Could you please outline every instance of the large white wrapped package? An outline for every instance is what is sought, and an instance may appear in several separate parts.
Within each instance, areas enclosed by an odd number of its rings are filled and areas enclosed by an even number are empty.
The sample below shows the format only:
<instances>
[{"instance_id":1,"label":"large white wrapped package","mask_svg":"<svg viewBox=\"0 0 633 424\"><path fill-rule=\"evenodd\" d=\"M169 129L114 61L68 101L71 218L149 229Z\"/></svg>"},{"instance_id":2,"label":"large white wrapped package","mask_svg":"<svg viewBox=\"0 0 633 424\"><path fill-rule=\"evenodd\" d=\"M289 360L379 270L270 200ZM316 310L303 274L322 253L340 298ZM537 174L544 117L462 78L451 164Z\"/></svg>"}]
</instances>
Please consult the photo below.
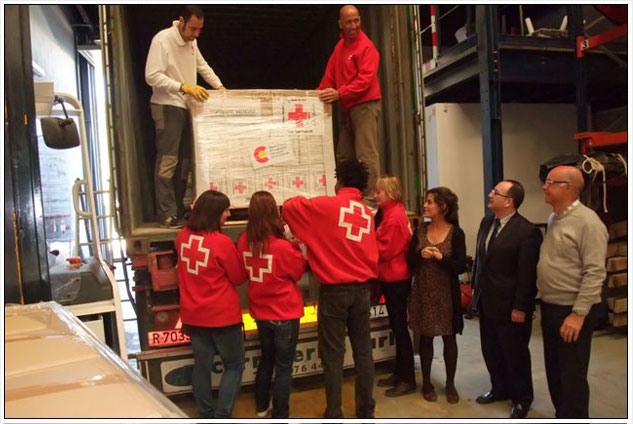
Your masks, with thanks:
<instances>
[{"instance_id":1,"label":"large white wrapped package","mask_svg":"<svg viewBox=\"0 0 633 424\"><path fill-rule=\"evenodd\" d=\"M100 341L73 315L54 301L24 306L5 306L5 417L14 419L35 418L187 418L180 409L124 362L109 348Z\"/></svg>"},{"instance_id":2,"label":"large white wrapped package","mask_svg":"<svg viewBox=\"0 0 633 424\"><path fill-rule=\"evenodd\" d=\"M335 183L334 171L335 167L332 134L332 108L319 100L316 91L282 90L230 90L225 93L211 91L206 102L191 104L194 139L195 188L197 195L209 189L221 191L230 198L232 208L248 208L250 197L255 191L266 190L273 194L278 204L291 197L301 195L309 198L320 195L333 195Z\"/></svg>"}]
</instances>

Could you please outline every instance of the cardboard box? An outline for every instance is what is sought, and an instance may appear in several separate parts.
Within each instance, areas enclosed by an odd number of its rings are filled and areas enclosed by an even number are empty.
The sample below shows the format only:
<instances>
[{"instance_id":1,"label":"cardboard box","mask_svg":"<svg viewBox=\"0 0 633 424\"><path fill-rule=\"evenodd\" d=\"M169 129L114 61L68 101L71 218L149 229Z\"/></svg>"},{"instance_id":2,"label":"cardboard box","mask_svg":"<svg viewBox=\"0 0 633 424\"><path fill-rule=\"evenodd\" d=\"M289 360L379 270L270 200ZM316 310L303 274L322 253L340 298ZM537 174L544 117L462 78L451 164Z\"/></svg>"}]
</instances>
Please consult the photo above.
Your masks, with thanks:
<instances>
[{"instance_id":1,"label":"cardboard box","mask_svg":"<svg viewBox=\"0 0 633 424\"><path fill-rule=\"evenodd\" d=\"M335 194L335 164L332 131L332 106L319 101L317 91L285 90L229 90L225 94L210 90L208 101L192 104L191 109L194 138L195 188L196 196L209 189L219 190L229 197L232 208L247 208L252 194L256 191L263 190L271 192L280 206L286 199L299 195L310 197Z\"/></svg>"},{"instance_id":2,"label":"cardboard box","mask_svg":"<svg viewBox=\"0 0 633 424\"><path fill-rule=\"evenodd\" d=\"M627 235L627 228L628 222L629 221L626 220L615 223L609 226L608 230L610 239L614 239L624 237L628 236Z\"/></svg>"},{"instance_id":3,"label":"cardboard box","mask_svg":"<svg viewBox=\"0 0 633 424\"><path fill-rule=\"evenodd\" d=\"M627 324L627 313L625 312L626 313L621 313L617 314L613 313L609 313L609 322L615 327L619 327L628 325Z\"/></svg>"},{"instance_id":4,"label":"cardboard box","mask_svg":"<svg viewBox=\"0 0 633 424\"><path fill-rule=\"evenodd\" d=\"M627 285L627 279L628 275L626 271L623 273L613 274L608 276L606 282L607 286L611 288L625 286Z\"/></svg>"},{"instance_id":5,"label":"cardboard box","mask_svg":"<svg viewBox=\"0 0 633 424\"><path fill-rule=\"evenodd\" d=\"M627 256L628 249L627 248L627 242L622 242L612 243L608 244L607 249L607 253L606 257L609 258L617 256Z\"/></svg>"},{"instance_id":6,"label":"cardboard box","mask_svg":"<svg viewBox=\"0 0 633 424\"><path fill-rule=\"evenodd\" d=\"M627 310L627 298L625 297L615 298L616 297L612 297L607 299L607 303L610 310L615 313L619 313L626 312Z\"/></svg>"},{"instance_id":7,"label":"cardboard box","mask_svg":"<svg viewBox=\"0 0 633 424\"><path fill-rule=\"evenodd\" d=\"M608 258L606 262L606 268L607 272L616 272L623 271L627 270L627 257L623 256L615 256L617 257Z\"/></svg>"},{"instance_id":8,"label":"cardboard box","mask_svg":"<svg viewBox=\"0 0 633 424\"><path fill-rule=\"evenodd\" d=\"M100 341L75 317L54 301L24 306L5 306L5 419L48 418L61 419L74 418L188 418L183 412Z\"/></svg>"}]
</instances>

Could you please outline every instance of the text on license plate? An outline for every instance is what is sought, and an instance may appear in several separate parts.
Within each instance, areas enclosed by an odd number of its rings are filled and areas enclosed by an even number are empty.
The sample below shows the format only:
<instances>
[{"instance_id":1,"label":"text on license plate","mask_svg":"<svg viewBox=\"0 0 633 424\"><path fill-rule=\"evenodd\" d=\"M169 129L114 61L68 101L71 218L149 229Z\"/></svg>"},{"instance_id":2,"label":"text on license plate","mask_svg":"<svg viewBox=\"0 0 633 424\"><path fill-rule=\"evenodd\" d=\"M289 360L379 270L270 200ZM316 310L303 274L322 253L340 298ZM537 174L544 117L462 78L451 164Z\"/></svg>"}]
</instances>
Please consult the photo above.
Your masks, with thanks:
<instances>
[{"instance_id":1,"label":"text on license plate","mask_svg":"<svg viewBox=\"0 0 633 424\"><path fill-rule=\"evenodd\" d=\"M165 346L181 344L190 342L190 337L182 333L181 329L175 329L171 330L167 330L148 332L149 345L153 347L160 346Z\"/></svg>"}]
</instances>

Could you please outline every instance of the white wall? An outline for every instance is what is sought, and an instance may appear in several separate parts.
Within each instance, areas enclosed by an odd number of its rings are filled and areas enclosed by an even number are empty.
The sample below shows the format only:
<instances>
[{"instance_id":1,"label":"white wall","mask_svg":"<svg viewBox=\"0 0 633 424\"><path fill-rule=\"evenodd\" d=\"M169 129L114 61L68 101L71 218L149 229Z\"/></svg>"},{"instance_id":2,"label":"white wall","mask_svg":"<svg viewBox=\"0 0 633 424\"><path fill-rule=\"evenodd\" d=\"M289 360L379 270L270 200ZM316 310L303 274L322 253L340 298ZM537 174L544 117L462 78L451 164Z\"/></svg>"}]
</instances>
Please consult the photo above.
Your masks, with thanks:
<instances>
[{"instance_id":1,"label":"white wall","mask_svg":"<svg viewBox=\"0 0 633 424\"><path fill-rule=\"evenodd\" d=\"M78 88L76 67L75 46L73 30L59 6L53 5L29 5L29 12L31 36L32 60L46 72L42 78L34 76L34 81L53 81L55 85L55 91L70 94L76 97Z\"/></svg>"},{"instance_id":2,"label":"white wall","mask_svg":"<svg viewBox=\"0 0 633 424\"><path fill-rule=\"evenodd\" d=\"M474 256L475 241L478 228L485 211L483 180L483 159L481 125L481 113L479 104L433 104L426 109L427 168L429 187L447 186L459 196L460 225L466 233L467 253ZM504 178L519 180L525 187L526 197L519 211L528 219L534 222L546 222L551 209L544 203L538 174L539 165L558 155L578 153L577 145L572 136L576 129L575 105L543 104L503 104L502 111Z\"/></svg>"}]
</instances>

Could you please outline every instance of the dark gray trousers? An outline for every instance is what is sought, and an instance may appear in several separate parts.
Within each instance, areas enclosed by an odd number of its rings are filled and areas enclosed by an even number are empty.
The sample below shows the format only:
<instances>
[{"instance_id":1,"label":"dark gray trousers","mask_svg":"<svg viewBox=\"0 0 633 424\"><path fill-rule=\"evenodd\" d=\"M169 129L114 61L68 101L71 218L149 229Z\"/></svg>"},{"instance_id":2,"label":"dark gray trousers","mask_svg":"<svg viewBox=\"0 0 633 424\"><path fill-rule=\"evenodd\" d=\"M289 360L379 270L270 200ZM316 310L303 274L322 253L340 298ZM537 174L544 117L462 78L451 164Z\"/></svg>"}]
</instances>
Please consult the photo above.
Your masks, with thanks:
<instances>
[{"instance_id":1,"label":"dark gray trousers","mask_svg":"<svg viewBox=\"0 0 633 424\"><path fill-rule=\"evenodd\" d=\"M577 341L570 343L564 342L559 332L563 322L572 310L572 306L557 305L541 302L541 322L543 337L545 366L548 385L552 402L556 411L556 418L574 418L578 419L589 418L588 408L589 404L589 386L587 378L593 332L598 320L598 304L593 305L585 319Z\"/></svg>"},{"instance_id":2,"label":"dark gray trousers","mask_svg":"<svg viewBox=\"0 0 633 424\"><path fill-rule=\"evenodd\" d=\"M161 220L171 216L184 216L184 210L183 201L187 187L187 180L192 168L192 130L189 110L169 105L160 105L151 103L151 109L152 117L154 121L156 132L156 160L154 177L156 206L157 212Z\"/></svg>"},{"instance_id":3,"label":"dark gray trousers","mask_svg":"<svg viewBox=\"0 0 633 424\"><path fill-rule=\"evenodd\" d=\"M345 348L345 336L346 328L352 349L356 374L355 389L355 400L356 414L358 418L374 418L375 401L373 397L374 364L373 362L369 320L370 316L370 308L369 291L366 287L367 283L347 283L345 284L321 284L319 295L318 322L319 354L323 364L326 395L326 409L324 418L343 418L342 405L342 389Z\"/></svg>"}]
</instances>

